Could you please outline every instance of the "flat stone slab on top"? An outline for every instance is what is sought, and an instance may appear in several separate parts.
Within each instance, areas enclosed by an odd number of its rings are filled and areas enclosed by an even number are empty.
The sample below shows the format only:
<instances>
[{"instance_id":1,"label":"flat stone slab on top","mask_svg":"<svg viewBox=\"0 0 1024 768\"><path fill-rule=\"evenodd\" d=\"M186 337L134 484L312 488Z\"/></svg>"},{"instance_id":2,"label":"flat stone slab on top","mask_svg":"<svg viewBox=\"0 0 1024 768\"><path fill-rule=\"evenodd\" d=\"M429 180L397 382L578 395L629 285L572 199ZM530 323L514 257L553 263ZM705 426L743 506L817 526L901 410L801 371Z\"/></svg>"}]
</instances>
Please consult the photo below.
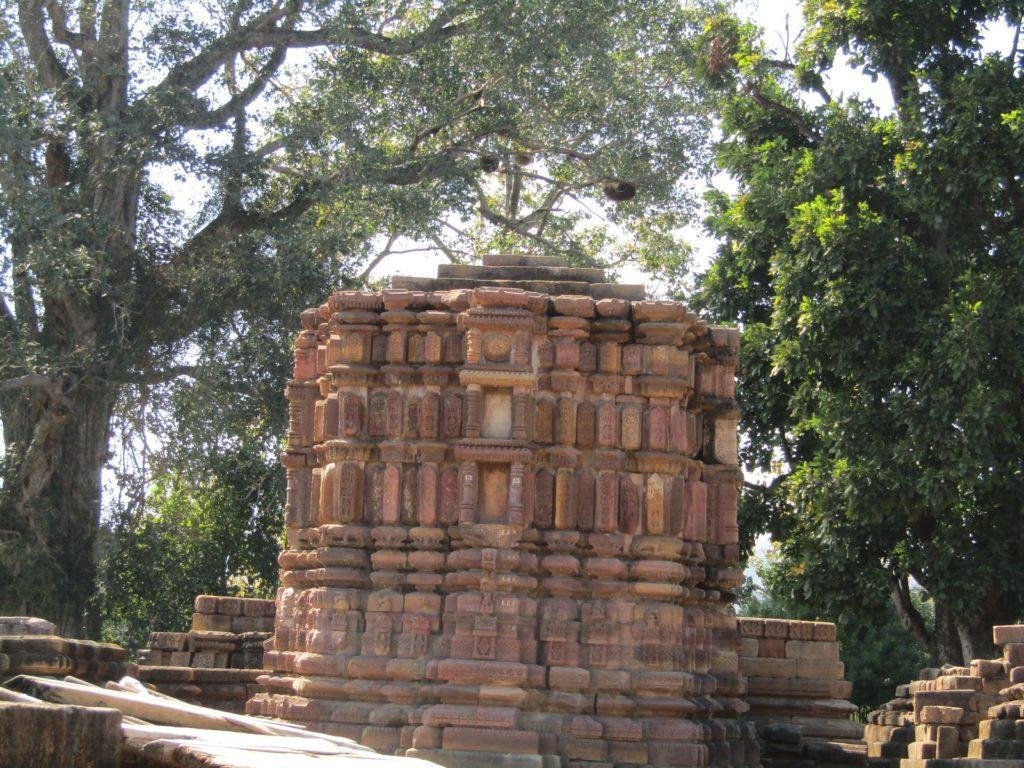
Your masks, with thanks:
<instances>
[{"instance_id":1,"label":"flat stone slab on top","mask_svg":"<svg viewBox=\"0 0 1024 768\"><path fill-rule=\"evenodd\" d=\"M642 285L637 285L602 283L590 283L579 281L539 280L514 280L459 278L432 278L396 276L391 279L391 288L418 291L433 291L467 289L482 287L500 287L515 288L553 296L562 295L586 295L595 298L617 298L642 302L646 297L646 288Z\"/></svg>"}]
</instances>

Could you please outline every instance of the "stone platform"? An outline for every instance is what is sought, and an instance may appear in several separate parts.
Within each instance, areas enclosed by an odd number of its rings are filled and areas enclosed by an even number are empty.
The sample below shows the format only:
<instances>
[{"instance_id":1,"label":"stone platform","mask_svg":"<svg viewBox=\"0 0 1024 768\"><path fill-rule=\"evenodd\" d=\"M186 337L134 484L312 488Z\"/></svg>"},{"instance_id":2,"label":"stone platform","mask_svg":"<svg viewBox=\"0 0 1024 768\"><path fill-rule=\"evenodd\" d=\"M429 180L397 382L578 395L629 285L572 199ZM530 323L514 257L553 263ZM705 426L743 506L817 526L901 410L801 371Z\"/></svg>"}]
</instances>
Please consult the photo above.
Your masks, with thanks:
<instances>
[{"instance_id":1,"label":"stone platform","mask_svg":"<svg viewBox=\"0 0 1024 768\"><path fill-rule=\"evenodd\" d=\"M599 270L568 267L554 260L498 254L479 267L442 267L438 279L396 278L384 293L335 292L325 304L303 313L289 398L287 548L282 554L275 632L264 657L266 692L250 700L249 712L293 720L386 752L419 756L453 767L661 766L757 765L753 727L737 720L746 708L737 658L739 639L730 601L743 576L737 565L737 409L733 398L738 332L709 326L678 302L645 301L643 287L605 283Z\"/></svg>"}]
</instances>

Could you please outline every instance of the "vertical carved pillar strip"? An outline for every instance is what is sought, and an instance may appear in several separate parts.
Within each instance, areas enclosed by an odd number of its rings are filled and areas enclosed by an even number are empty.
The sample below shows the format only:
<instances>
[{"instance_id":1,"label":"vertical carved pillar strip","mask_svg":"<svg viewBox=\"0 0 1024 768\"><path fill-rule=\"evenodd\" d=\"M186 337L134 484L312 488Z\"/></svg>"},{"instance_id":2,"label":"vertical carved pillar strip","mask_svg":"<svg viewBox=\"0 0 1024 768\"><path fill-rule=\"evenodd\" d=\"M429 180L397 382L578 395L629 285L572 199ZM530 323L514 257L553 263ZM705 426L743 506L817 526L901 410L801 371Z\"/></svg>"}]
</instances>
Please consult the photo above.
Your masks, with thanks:
<instances>
[{"instance_id":1,"label":"vertical carved pillar strip","mask_svg":"<svg viewBox=\"0 0 1024 768\"><path fill-rule=\"evenodd\" d=\"M401 505L401 491L402 475L401 466L389 462L384 472L384 481L382 507L382 524L387 525L396 525L400 519Z\"/></svg>"},{"instance_id":2,"label":"vertical carved pillar strip","mask_svg":"<svg viewBox=\"0 0 1024 768\"><path fill-rule=\"evenodd\" d=\"M480 385L471 385L467 386L466 401L465 437L469 438L476 438L480 437L482 421L482 391Z\"/></svg>"},{"instance_id":3,"label":"vertical carved pillar strip","mask_svg":"<svg viewBox=\"0 0 1024 768\"><path fill-rule=\"evenodd\" d=\"M525 389L516 388L513 393L512 408L512 438L518 440L523 440L527 439L527 412L529 401L529 394Z\"/></svg>"},{"instance_id":4,"label":"vertical carved pillar strip","mask_svg":"<svg viewBox=\"0 0 1024 768\"><path fill-rule=\"evenodd\" d=\"M520 463L512 463L510 470L510 474L508 498L508 522L513 525L521 525L525 523L524 489L525 467Z\"/></svg>"},{"instance_id":5,"label":"vertical carved pillar strip","mask_svg":"<svg viewBox=\"0 0 1024 768\"><path fill-rule=\"evenodd\" d=\"M460 491L459 520L460 524L471 524L476 522L478 497L477 468L473 462L465 462L460 467Z\"/></svg>"}]
</instances>

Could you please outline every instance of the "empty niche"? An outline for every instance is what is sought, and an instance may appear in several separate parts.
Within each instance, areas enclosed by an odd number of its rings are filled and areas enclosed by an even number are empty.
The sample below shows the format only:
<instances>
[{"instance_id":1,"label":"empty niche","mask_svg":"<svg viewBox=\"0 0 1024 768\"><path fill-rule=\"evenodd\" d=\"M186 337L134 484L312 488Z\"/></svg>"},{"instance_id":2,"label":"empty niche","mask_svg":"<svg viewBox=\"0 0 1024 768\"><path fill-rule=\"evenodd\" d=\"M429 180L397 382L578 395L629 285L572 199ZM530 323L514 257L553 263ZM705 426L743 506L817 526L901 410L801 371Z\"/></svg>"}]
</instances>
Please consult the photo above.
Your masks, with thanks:
<instances>
[{"instance_id":1,"label":"empty niche","mask_svg":"<svg viewBox=\"0 0 1024 768\"><path fill-rule=\"evenodd\" d=\"M480 522L504 522L507 518L509 479L509 466L505 464L483 464L480 469L482 500L480 512Z\"/></svg>"},{"instance_id":2,"label":"empty niche","mask_svg":"<svg viewBox=\"0 0 1024 768\"><path fill-rule=\"evenodd\" d=\"M490 389L484 390L483 405L483 414L481 436L485 438L510 438L512 433L512 396L510 390L499 390Z\"/></svg>"}]
</instances>

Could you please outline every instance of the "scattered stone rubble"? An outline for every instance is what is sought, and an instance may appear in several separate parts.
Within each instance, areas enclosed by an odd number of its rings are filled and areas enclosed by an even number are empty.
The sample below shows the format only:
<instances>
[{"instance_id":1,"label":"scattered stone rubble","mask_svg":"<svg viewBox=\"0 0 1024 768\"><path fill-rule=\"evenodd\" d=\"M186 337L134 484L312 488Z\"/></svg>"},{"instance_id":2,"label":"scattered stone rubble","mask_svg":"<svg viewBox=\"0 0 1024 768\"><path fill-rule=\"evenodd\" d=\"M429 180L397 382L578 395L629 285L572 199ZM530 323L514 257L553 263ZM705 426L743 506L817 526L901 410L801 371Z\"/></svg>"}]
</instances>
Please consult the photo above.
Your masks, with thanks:
<instances>
[{"instance_id":1,"label":"scattered stone rubble","mask_svg":"<svg viewBox=\"0 0 1024 768\"><path fill-rule=\"evenodd\" d=\"M199 595L196 600L191 632L155 632L150 634L148 646L139 652L139 678L161 692L192 703L231 712L245 712L246 701L259 692L257 680L261 673L265 643L272 635L274 619L274 601L267 600Z\"/></svg>"},{"instance_id":2,"label":"scattered stone rubble","mask_svg":"<svg viewBox=\"0 0 1024 768\"><path fill-rule=\"evenodd\" d=\"M0 686L0 768L229 768L354 768L371 762L382 768L431 768L431 764L410 758L381 756L349 740L311 732L286 724L198 707L148 690L138 681L129 677L99 687L79 680L18 676Z\"/></svg>"},{"instance_id":3,"label":"scattered stone rubble","mask_svg":"<svg viewBox=\"0 0 1024 768\"><path fill-rule=\"evenodd\" d=\"M438 280L396 279L382 294L342 291L303 315L289 397L287 548L282 554L276 632L265 656L264 693L251 700L249 711L296 721L388 752L422 756L451 767L489 764L522 768L562 765L757 765L752 727L737 718L746 710L737 658L739 639L730 601L743 576L737 565L737 409L733 398L738 332L707 326L678 302L645 301L642 287L603 283L603 272L518 256L490 256L481 267L446 268Z\"/></svg>"},{"instance_id":4,"label":"scattered stone rubble","mask_svg":"<svg viewBox=\"0 0 1024 768\"><path fill-rule=\"evenodd\" d=\"M117 645L59 637L53 624L47 620L31 617L0 617L0 679L21 674L72 676L91 681L111 680L135 673L137 667L128 661L127 651Z\"/></svg>"},{"instance_id":5,"label":"scattered stone rubble","mask_svg":"<svg viewBox=\"0 0 1024 768\"><path fill-rule=\"evenodd\" d=\"M835 625L831 623L742 617L738 620L741 639L739 666L747 681L746 701L751 708L747 716L759 725L770 722L795 725L805 739L860 741L863 727L850 720L857 707L846 699L852 691L852 684L844 680L844 665L840 660Z\"/></svg>"},{"instance_id":6,"label":"scattered stone rubble","mask_svg":"<svg viewBox=\"0 0 1024 768\"><path fill-rule=\"evenodd\" d=\"M971 661L969 666L922 670L918 681L897 687L894 699L880 709L869 714L864 736L871 764L879 768L1014 768L1024 767L1024 624L994 627L994 642L1004 650L1002 659Z\"/></svg>"}]
</instances>

